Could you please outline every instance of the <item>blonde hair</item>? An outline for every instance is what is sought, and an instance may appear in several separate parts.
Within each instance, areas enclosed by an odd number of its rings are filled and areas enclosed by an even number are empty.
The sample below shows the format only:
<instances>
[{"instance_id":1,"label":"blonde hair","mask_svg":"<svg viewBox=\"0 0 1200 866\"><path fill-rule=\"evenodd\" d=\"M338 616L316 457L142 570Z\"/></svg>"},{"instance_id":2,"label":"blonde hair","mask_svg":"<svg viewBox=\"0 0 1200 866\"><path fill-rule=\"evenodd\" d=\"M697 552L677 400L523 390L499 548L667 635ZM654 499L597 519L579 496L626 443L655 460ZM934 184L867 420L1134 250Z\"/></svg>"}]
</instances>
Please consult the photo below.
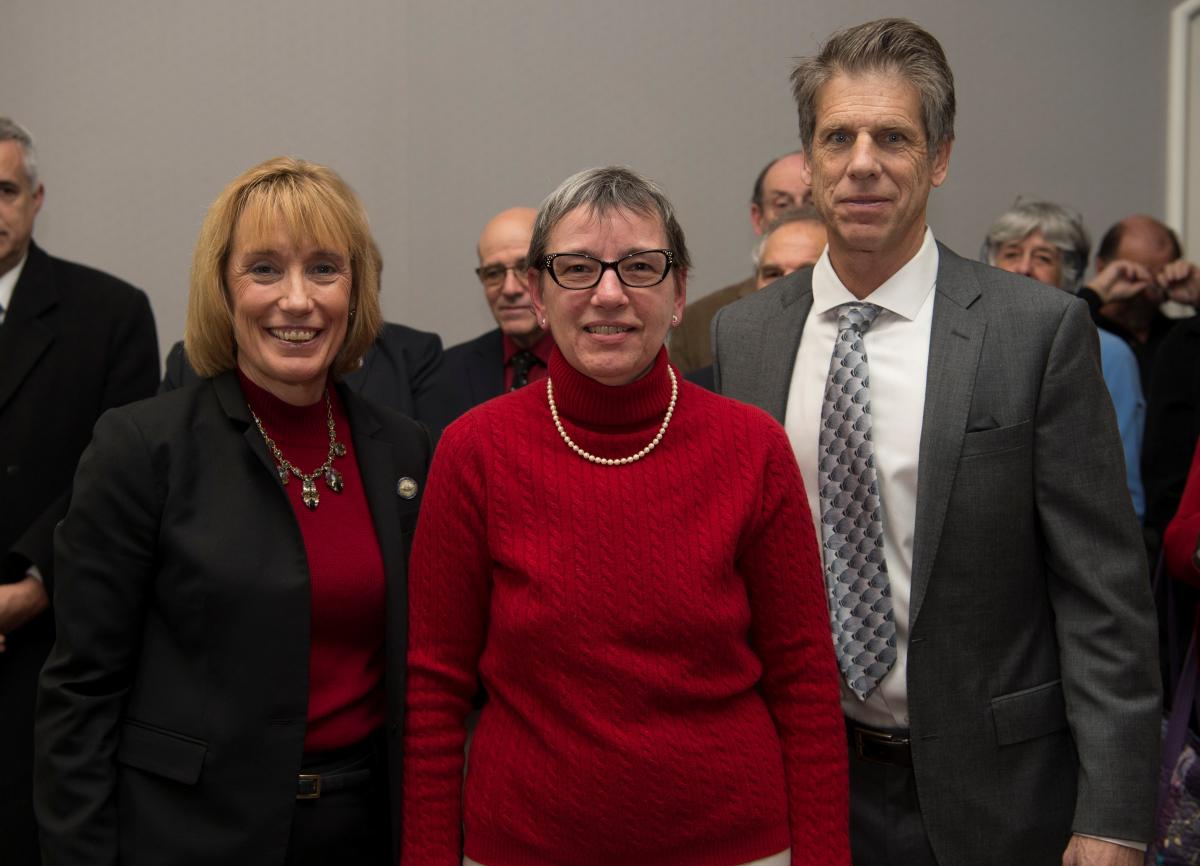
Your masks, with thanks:
<instances>
[{"instance_id":1,"label":"blonde hair","mask_svg":"<svg viewBox=\"0 0 1200 866\"><path fill-rule=\"evenodd\" d=\"M370 231L366 212L356 194L335 172L325 166L290 157L276 157L248 170L227 186L207 212L197 241L191 269L184 341L189 362L199 375L209 378L237 366L232 307L224 277L235 229L244 218L252 235L261 239L282 226L297 240L322 246L348 249L351 267L351 315L345 340L331 367L334 377L356 370L384 324L378 293L382 262Z\"/></svg>"}]
</instances>

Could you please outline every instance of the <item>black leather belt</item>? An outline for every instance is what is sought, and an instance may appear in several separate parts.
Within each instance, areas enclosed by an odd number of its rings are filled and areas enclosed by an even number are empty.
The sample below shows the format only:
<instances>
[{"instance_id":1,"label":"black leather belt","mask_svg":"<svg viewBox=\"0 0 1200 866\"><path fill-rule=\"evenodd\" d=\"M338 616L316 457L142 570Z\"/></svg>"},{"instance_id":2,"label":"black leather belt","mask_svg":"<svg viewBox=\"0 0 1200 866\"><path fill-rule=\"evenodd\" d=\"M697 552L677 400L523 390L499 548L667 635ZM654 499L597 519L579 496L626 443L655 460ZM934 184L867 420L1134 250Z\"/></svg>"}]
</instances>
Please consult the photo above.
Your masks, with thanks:
<instances>
[{"instance_id":1,"label":"black leather belt","mask_svg":"<svg viewBox=\"0 0 1200 866\"><path fill-rule=\"evenodd\" d=\"M372 770L368 768L350 771L321 774L298 774L296 799L319 799L322 795L333 793L334 791L352 788L367 784L371 780Z\"/></svg>"},{"instance_id":2,"label":"black leather belt","mask_svg":"<svg viewBox=\"0 0 1200 866\"><path fill-rule=\"evenodd\" d=\"M910 740L906 732L889 732L866 727L848 718L846 722L847 735L851 752L862 760L895 766L912 767L912 757Z\"/></svg>"},{"instance_id":3,"label":"black leather belt","mask_svg":"<svg viewBox=\"0 0 1200 866\"><path fill-rule=\"evenodd\" d=\"M319 755L306 756L297 779L296 800L314 800L333 792L367 785L371 780L375 769L380 767L381 756L376 736L357 744L340 750Z\"/></svg>"}]
</instances>

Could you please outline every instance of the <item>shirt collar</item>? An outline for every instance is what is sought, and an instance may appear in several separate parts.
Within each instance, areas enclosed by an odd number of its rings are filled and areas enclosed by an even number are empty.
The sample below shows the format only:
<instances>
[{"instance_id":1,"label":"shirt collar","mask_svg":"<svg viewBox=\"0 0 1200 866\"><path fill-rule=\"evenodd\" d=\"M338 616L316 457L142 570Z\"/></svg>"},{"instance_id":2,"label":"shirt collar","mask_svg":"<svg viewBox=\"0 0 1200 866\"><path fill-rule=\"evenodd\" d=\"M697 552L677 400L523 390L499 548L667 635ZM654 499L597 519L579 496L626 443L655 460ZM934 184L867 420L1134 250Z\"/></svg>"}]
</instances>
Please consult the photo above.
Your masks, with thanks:
<instances>
[{"instance_id":1,"label":"shirt collar","mask_svg":"<svg viewBox=\"0 0 1200 866\"><path fill-rule=\"evenodd\" d=\"M16 266L0 277L0 306L3 310L0 314L1 323L10 311L12 296L28 257L28 250L25 255Z\"/></svg>"},{"instance_id":2,"label":"shirt collar","mask_svg":"<svg viewBox=\"0 0 1200 866\"><path fill-rule=\"evenodd\" d=\"M915 255L887 280L872 292L865 300L910 321L914 320L936 282L939 259L938 250L931 231L927 225L922 245ZM860 302L840 281L829 260L828 245L814 267L812 282L813 292L813 312L825 313L845 303Z\"/></svg>"},{"instance_id":3,"label":"shirt collar","mask_svg":"<svg viewBox=\"0 0 1200 866\"><path fill-rule=\"evenodd\" d=\"M548 366L551 353L554 347L550 334L547 332L529 349L544 366ZM506 334L502 334L503 360L505 367L509 364L513 356L523 350Z\"/></svg>"}]
</instances>

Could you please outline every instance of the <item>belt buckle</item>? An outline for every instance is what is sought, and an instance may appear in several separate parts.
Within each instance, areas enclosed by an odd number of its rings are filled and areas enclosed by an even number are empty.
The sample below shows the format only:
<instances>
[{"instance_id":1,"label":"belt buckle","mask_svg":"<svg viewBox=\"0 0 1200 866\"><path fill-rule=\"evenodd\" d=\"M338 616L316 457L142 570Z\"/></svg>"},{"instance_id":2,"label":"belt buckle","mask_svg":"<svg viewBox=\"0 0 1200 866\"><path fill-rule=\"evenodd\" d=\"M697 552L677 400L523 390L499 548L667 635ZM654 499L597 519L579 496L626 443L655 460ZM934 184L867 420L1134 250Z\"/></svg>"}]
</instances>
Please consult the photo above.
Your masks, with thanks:
<instances>
[{"instance_id":1,"label":"belt buckle","mask_svg":"<svg viewBox=\"0 0 1200 866\"><path fill-rule=\"evenodd\" d=\"M881 732L866 730L855 725L853 729L855 750L860 758L866 761L876 763L891 763L881 757L879 752L871 748L872 744L882 750L895 746L902 747L909 745L909 740L903 737L899 737Z\"/></svg>"},{"instance_id":2,"label":"belt buckle","mask_svg":"<svg viewBox=\"0 0 1200 866\"><path fill-rule=\"evenodd\" d=\"M296 797L297 800L312 800L320 798L321 794L321 774L299 774Z\"/></svg>"}]
</instances>

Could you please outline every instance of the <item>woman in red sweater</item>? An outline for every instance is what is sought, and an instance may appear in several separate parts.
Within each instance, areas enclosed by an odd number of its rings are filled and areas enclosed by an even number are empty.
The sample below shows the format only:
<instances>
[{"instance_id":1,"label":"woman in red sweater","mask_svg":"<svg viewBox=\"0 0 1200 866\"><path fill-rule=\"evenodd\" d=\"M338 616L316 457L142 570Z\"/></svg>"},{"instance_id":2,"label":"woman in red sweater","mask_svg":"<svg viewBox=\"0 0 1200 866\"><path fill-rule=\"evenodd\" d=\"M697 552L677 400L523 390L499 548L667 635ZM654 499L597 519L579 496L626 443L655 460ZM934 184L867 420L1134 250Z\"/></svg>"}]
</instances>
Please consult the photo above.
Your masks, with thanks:
<instances>
[{"instance_id":1,"label":"woman in red sweater","mask_svg":"<svg viewBox=\"0 0 1200 866\"><path fill-rule=\"evenodd\" d=\"M203 381L103 415L77 472L70 510L57 535L56 643L43 672L37 722L36 806L47 864L394 864L399 829L400 737L406 649L405 566L430 447L428 434L410 419L360 398L337 381L358 365L380 329L379 261L363 207L354 192L328 167L280 157L244 172L217 198L204 221L193 264L185 338L188 357Z\"/></svg>"},{"instance_id":2,"label":"woman in red sweater","mask_svg":"<svg viewBox=\"0 0 1200 866\"><path fill-rule=\"evenodd\" d=\"M719 866L848 863L845 737L821 571L800 475L784 430L764 413L683 382L667 360L663 340L683 314L689 256L671 205L655 184L624 168L587 170L565 181L541 206L531 243L528 276L535 313L557 342L545 386L526 388L480 406L447 429L436 454L414 546L410 575L409 693L405 710L404 866L591 864ZM463 784L464 723L479 682L489 694L471 743L467 776Z\"/></svg>"}]
</instances>

